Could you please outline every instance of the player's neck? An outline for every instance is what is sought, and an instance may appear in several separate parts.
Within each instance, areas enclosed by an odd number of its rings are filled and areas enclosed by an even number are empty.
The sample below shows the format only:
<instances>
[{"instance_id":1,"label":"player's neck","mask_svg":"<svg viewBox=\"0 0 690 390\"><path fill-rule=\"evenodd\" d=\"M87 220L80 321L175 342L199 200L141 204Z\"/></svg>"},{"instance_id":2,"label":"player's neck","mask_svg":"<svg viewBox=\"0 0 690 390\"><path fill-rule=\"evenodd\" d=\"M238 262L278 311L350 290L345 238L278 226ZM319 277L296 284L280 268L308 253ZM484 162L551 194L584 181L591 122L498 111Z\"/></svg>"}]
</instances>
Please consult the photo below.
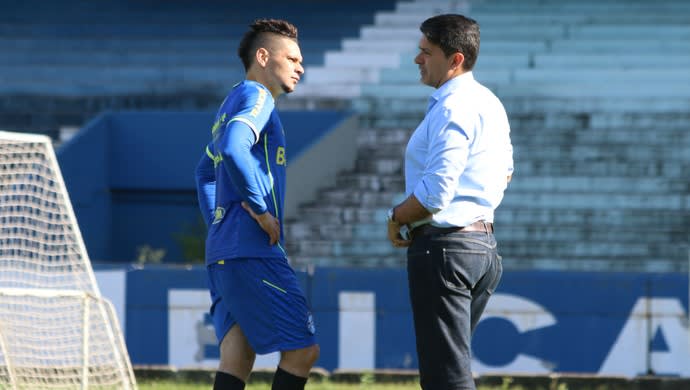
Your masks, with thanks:
<instances>
[{"instance_id":1,"label":"player's neck","mask_svg":"<svg viewBox=\"0 0 690 390\"><path fill-rule=\"evenodd\" d=\"M272 88L269 82L263 76L263 74L250 70L246 75L246 79L257 82L261 84L268 89L272 96L275 101L283 92L281 87Z\"/></svg>"}]
</instances>

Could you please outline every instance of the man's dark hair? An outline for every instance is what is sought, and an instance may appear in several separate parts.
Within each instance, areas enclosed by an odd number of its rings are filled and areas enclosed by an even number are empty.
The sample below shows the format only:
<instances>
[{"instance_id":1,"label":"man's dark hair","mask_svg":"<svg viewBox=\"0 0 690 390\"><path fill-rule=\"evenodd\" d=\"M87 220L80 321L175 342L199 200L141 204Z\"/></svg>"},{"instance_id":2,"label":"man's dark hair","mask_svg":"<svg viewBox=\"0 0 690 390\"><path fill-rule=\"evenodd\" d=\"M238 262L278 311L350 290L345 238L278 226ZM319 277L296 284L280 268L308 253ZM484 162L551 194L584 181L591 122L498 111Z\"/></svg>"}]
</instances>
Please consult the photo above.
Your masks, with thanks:
<instances>
[{"instance_id":1,"label":"man's dark hair","mask_svg":"<svg viewBox=\"0 0 690 390\"><path fill-rule=\"evenodd\" d=\"M287 21L275 19L257 19L249 26L249 30L245 33L238 47L238 54L243 64L246 72L248 70L253 60L257 49L261 47L266 47L270 35L276 34L296 41L298 37L298 32L296 27Z\"/></svg>"},{"instance_id":2,"label":"man's dark hair","mask_svg":"<svg viewBox=\"0 0 690 390\"><path fill-rule=\"evenodd\" d=\"M480 31L479 24L473 19L457 14L446 14L434 16L421 23L420 30L429 42L439 46L447 57L457 52L463 53L465 59L463 65L464 70L472 70L476 62L479 50L480 42Z\"/></svg>"}]
</instances>

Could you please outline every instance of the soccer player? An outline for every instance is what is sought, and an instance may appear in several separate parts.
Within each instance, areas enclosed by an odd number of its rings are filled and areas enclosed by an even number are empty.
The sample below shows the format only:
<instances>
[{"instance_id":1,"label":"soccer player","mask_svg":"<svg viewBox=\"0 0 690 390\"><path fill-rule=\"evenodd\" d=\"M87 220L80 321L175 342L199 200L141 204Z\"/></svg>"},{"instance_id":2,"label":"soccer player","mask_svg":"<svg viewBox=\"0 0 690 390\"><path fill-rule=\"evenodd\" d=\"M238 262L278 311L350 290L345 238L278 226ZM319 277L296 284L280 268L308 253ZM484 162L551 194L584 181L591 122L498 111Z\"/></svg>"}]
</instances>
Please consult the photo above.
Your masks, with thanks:
<instances>
[{"instance_id":1,"label":"soccer player","mask_svg":"<svg viewBox=\"0 0 690 390\"><path fill-rule=\"evenodd\" d=\"M303 389L311 369L319 354L312 316L284 251L282 223L286 174L285 135L275 104L276 97L293 91L304 72L296 28L285 20L261 19L252 23L239 44L238 52L246 71L246 79L235 86L220 106L212 130L212 139L196 169L196 181L200 208L208 227L206 246L206 262L212 303L210 310L220 347L220 361L213 390L230 390L243 389L251 371L256 355L280 351L280 361L273 380L272 390Z\"/></svg>"}]
</instances>

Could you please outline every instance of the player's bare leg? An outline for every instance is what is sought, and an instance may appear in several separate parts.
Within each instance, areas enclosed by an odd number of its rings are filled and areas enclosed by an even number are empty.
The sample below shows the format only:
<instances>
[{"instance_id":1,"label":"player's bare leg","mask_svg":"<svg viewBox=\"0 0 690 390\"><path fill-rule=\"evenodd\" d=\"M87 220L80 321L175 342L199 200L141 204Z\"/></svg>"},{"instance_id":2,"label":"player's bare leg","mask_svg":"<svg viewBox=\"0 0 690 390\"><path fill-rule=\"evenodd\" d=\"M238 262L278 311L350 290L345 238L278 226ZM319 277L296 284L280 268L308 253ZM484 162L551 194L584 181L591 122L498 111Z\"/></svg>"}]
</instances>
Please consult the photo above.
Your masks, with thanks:
<instances>
[{"instance_id":1,"label":"player's bare leg","mask_svg":"<svg viewBox=\"0 0 690 390\"><path fill-rule=\"evenodd\" d=\"M239 326L236 323L225 336L220 346L220 362L214 386L214 390L219 389L243 389L250 375L256 356L255 352L249 344L244 334ZM241 386L235 379L239 380L243 382ZM231 381L234 386L228 385ZM229 375L235 378L228 377Z\"/></svg>"},{"instance_id":2,"label":"player's bare leg","mask_svg":"<svg viewBox=\"0 0 690 390\"><path fill-rule=\"evenodd\" d=\"M273 381L272 390L300 390L304 389L310 370L320 355L320 350L318 345L313 345L308 347L296 350L288 351L282 351L279 365Z\"/></svg>"}]
</instances>

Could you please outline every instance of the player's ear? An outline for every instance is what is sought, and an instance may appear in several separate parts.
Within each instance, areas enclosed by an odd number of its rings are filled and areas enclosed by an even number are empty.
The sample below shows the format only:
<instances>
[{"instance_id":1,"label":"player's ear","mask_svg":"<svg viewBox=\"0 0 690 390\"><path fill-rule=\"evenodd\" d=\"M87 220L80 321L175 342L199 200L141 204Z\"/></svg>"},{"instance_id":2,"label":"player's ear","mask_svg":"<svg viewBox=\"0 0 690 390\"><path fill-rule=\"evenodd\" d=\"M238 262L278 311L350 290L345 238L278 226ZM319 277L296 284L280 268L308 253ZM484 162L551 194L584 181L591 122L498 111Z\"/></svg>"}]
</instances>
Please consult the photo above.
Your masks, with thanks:
<instances>
[{"instance_id":1,"label":"player's ear","mask_svg":"<svg viewBox=\"0 0 690 390\"><path fill-rule=\"evenodd\" d=\"M265 67L268 61L269 55L269 53L267 49L262 47L262 48L257 49L256 54L255 52L256 61L261 67Z\"/></svg>"}]
</instances>

